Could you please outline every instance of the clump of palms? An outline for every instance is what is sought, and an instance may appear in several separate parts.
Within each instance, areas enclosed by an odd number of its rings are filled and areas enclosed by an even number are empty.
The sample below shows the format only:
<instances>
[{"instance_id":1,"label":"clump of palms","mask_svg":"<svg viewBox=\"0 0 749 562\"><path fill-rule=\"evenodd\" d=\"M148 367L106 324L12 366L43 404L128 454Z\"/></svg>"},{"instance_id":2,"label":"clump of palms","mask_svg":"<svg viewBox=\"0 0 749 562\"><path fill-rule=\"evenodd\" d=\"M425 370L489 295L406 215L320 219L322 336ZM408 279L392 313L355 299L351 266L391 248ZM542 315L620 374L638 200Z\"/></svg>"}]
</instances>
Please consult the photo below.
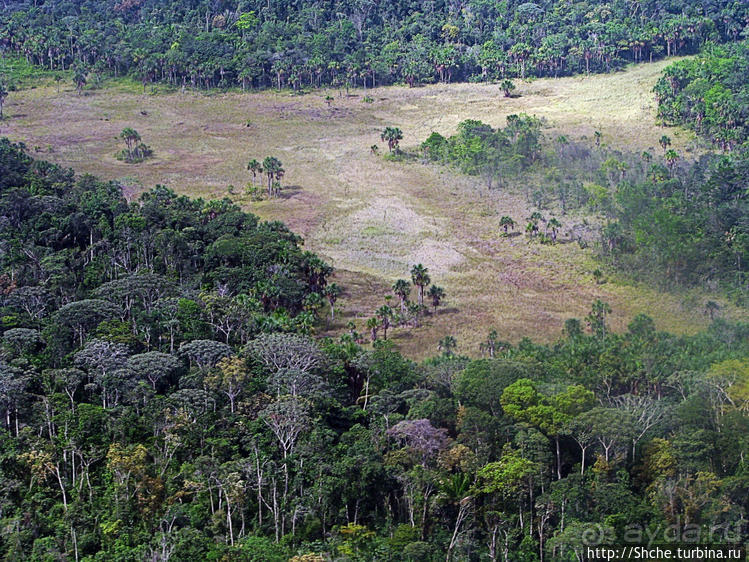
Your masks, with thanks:
<instances>
[{"instance_id":1,"label":"clump of palms","mask_svg":"<svg viewBox=\"0 0 749 562\"><path fill-rule=\"evenodd\" d=\"M561 229L562 225L554 216L547 222L546 226L551 232L551 241L556 242L558 231Z\"/></svg>"},{"instance_id":2,"label":"clump of palms","mask_svg":"<svg viewBox=\"0 0 749 562\"><path fill-rule=\"evenodd\" d=\"M508 230L514 230L516 223L511 217L507 216L502 216L500 220L499 225L504 230L504 236L509 236Z\"/></svg>"},{"instance_id":3,"label":"clump of palms","mask_svg":"<svg viewBox=\"0 0 749 562\"><path fill-rule=\"evenodd\" d=\"M544 218L539 212L535 212L530 215L525 229L530 239L537 236L539 232L539 222L544 222Z\"/></svg>"},{"instance_id":4,"label":"clump of palms","mask_svg":"<svg viewBox=\"0 0 749 562\"><path fill-rule=\"evenodd\" d=\"M431 279L428 273L428 269L421 264L413 265L411 272L411 276L413 284L418 287L418 305L423 308L424 302L424 297L425 287L431 283Z\"/></svg>"},{"instance_id":5,"label":"clump of palms","mask_svg":"<svg viewBox=\"0 0 749 562\"><path fill-rule=\"evenodd\" d=\"M116 155L117 158L128 163L136 163L141 162L153 154L152 149L147 145L143 143L140 134L134 129L130 127L126 127L122 131L119 136L125 143L126 148Z\"/></svg>"},{"instance_id":6,"label":"clump of palms","mask_svg":"<svg viewBox=\"0 0 749 562\"><path fill-rule=\"evenodd\" d=\"M268 190L268 197L271 198L274 196L280 196L280 192L281 186L280 181L284 175L285 171L280 160L272 156L268 156L263 161L262 167L267 177L268 182L267 186Z\"/></svg>"}]
</instances>

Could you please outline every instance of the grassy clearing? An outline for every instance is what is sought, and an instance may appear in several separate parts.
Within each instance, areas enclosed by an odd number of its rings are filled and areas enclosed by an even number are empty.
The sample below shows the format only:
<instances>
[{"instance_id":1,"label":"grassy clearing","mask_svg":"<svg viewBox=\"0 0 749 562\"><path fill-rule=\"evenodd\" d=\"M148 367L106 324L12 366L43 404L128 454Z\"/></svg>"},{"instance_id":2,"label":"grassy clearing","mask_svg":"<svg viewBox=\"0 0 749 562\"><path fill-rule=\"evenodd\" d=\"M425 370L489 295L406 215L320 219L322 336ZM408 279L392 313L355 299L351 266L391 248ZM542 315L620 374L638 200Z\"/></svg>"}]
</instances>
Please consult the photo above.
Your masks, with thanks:
<instances>
[{"instance_id":1,"label":"grassy clearing","mask_svg":"<svg viewBox=\"0 0 749 562\"><path fill-rule=\"evenodd\" d=\"M379 130L391 124L404 130L404 146L415 146L433 131L452 135L460 121L472 117L502 127L508 114L524 112L546 118L549 137L564 133L571 139L592 138L594 130L603 132L603 142L627 150L658 149L657 141L665 132L679 152L694 150L696 144L688 131L654 126L655 102L650 90L667 61L612 75L539 80L518 84L518 98L504 98L498 85L468 84L381 88L346 97L327 90L300 97L282 93L142 93L142 86L126 80L78 96L69 82L59 95L53 85L11 94L6 105L9 119L0 124L0 133L39 148L44 158L123 183L129 197L158 182L193 196L224 197L233 184L237 203L267 219L281 219L306 238L306 247L323 255L337 268L336 281L347 288L339 302L344 311L330 332L340 331L352 319L360 330L396 278L407 278L411 265L420 262L429 267L433 280L447 290L445 309L416 331L394 330L393 337L405 353L417 358L436 352L438 339L450 333L457 338L461 352L477 354L479 343L493 326L505 340L516 341L525 336L547 341L558 338L565 318L585 316L593 299L602 298L612 303L614 328L623 328L633 315L643 311L657 318L659 328L692 333L708 323L701 306L708 297L702 293L674 294L616 281L609 271L607 283L597 285L591 273L597 266L590 252L570 243L547 246L528 243L523 236L500 238L497 222L505 213L520 221L531 212L519 190L487 190L478 180L414 162L390 162L370 152L371 144L379 143ZM249 180L247 160L276 155L287 169L284 197L279 200L254 202L242 192ZM156 156L136 166L118 162L113 155L122 148L117 136L126 125L136 128ZM560 217L567 228L584 217ZM726 306L726 314L734 316L744 313ZM336 96L330 107L324 102L327 94ZM374 103L361 103L364 95L372 96Z\"/></svg>"},{"instance_id":2,"label":"grassy clearing","mask_svg":"<svg viewBox=\"0 0 749 562\"><path fill-rule=\"evenodd\" d=\"M47 85L65 80L70 80L72 73L67 71L54 71L44 70L29 64L23 57L12 54L4 54L0 56L0 77L11 91L34 88Z\"/></svg>"}]
</instances>

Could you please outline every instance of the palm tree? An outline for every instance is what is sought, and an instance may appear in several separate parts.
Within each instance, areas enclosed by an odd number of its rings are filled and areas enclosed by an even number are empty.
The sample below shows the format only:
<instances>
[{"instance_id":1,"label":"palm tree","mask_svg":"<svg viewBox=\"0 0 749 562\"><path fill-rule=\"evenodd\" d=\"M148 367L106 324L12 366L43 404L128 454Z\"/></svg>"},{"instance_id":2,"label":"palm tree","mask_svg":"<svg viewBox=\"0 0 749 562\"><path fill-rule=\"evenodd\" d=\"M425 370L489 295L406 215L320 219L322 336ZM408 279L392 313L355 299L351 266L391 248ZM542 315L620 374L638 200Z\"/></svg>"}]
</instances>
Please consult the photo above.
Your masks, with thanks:
<instances>
[{"instance_id":1,"label":"palm tree","mask_svg":"<svg viewBox=\"0 0 749 562\"><path fill-rule=\"evenodd\" d=\"M376 317L372 317L367 320L366 326L370 331L370 337L372 342L375 342L377 339L377 333L380 325L379 321Z\"/></svg>"},{"instance_id":2,"label":"palm tree","mask_svg":"<svg viewBox=\"0 0 749 562\"><path fill-rule=\"evenodd\" d=\"M546 226L551 229L552 236L552 241L556 242L557 234L558 230L563 226L554 216L548 222Z\"/></svg>"},{"instance_id":3,"label":"palm tree","mask_svg":"<svg viewBox=\"0 0 749 562\"><path fill-rule=\"evenodd\" d=\"M277 170L275 174L275 181L273 182L275 194L278 197L280 197L281 189L281 180L285 174L285 170L282 168Z\"/></svg>"},{"instance_id":4,"label":"palm tree","mask_svg":"<svg viewBox=\"0 0 749 562\"><path fill-rule=\"evenodd\" d=\"M596 145L596 147L600 147L601 142L602 138L602 133L599 131L595 131L594 134L595 141Z\"/></svg>"},{"instance_id":5,"label":"palm tree","mask_svg":"<svg viewBox=\"0 0 749 562\"><path fill-rule=\"evenodd\" d=\"M665 153L667 149L671 144L671 140L667 135L663 135L659 140L659 143Z\"/></svg>"},{"instance_id":6,"label":"palm tree","mask_svg":"<svg viewBox=\"0 0 749 562\"><path fill-rule=\"evenodd\" d=\"M133 150L137 143L141 141L141 138L138 132L132 128L128 127L122 130L120 136L125 142L127 147L128 155L128 160L133 160Z\"/></svg>"},{"instance_id":7,"label":"palm tree","mask_svg":"<svg viewBox=\"0 0 749 562\"><path fill-rule=\"evenodd\" d=\"M247 168L252 174L253 187L255 186L257 173L263 173L262 165L254 158L248 162Z\"/></svg>"},{"instance_id":8,"label":"palm tree","mask_svg":"<svg viewBox=\"0 0 749 562\"><path fill-rule=\"evenodd\" d=\"M425 287L431 283L431 279L428 273L428 269L421 264L413 265L411 272L412 283L418 287L418 305L423 308L424 292Z\"/></svg>"},{"instance_id":9,"label":"palm tree","mask_svg":"<svg viewBox=\"0 0 749 562\"><path fill-rule=\"evenodd\" d=\"M480 349L482 352L486 350L488 353L490 358L494 358L497 343L498 339L498 334L496 330L492 329L489 333L486 342L480 343Z\"/></svg>"},{"instance_id":10,"label":"palm tree","mask_svg":"<svg viewBox=\"0 0 749 562\"><path fill-rule=\"evenodd\" d=\"M403 137L403 133L399 128L395 127L386 127L381 134L381 138L382 142L387 141L389 150L391 152L395 149L397 153L399 142Z\"/></svg>"},{"instance_id":11,"label":"palm tree","mask_svg":"<svg viewBox=\"0 0 749 562\"><path fill-rule=\"evenodd\" d=\"M498 225L504 229L504 235L507 236L508 234L508 229L514 230L516 223L511 217L507 216L502 216Z\"/></svg>"},{"instance_id":12,"label":"palm tree","mask_svg":"<svg viewBox=\"0 0 749 562\"><path fill-rule=\"evenodd\" d=\"M670 172L673 176L673 169L675 165L679 158L678 154L674 149L669 149L665 154L665 158Z\"/></svg>"},{"instance_id":13,"label":"palm tree","mask_svg":"<svg viewBox=\"0 0 749 562\"><path fill-rule=\"evenodd\" d=\"M8 95L8 91L5 86L5 85L1 80L0 83L0 120L4 119L3 118L3 106L6 99Z\"/></svg>"},{"instance_id":14,"label":"palm tree","mask_svg":"<svg viewBox=\"0 0 749 562\"><path fill-rule=\"evenodd\" d=\"M410 296L411 284L407 280L399 279L393 284L392 289L394 294L399 297L400 301L400 305L401 313L405 313L407 309L408 300L409 294Z\"/></svg>"},{"instance_id":15,"label":"palm tree","mask_svg":"<svg viewBox=\"0 0 749 562\"><path fill-rule=\"evenodd\" d=\"M653 155L648 151L643 151L641 155L642 159L647 163L651 162L653 158Z\"/></svg>"},{"instance_id":16,"label":"palm tree","mask_svg":"<svg viewBox=\"0 0 749 562\"><path fill-rule=\"evenodd\" d=\"M445 297L445 292L442 288L435 285L431 285L428 295L431 299L434 310L435 316L437 312L437 307L441 304L441 300Z\"/></svg>"},{"instance_id":17,"label":"palm tree","mask_svg":"<svg viewBox=\"0 0 749 562\"><path fill-rule=\"evenodd\" d=\"M336 283L332 283L323 289L323 293L328 301L330 306L331 320L334 320L334 306L341 292L340 287Z\"/></svg>"},{"instance_id":18,"label":"palm tree","mask_svg":"<svg viewBox=\"0 0 749 562\"><path fill-rule=\"evenodd\" d=\"M393 317L393 312L391 307L387 305L384 305L375 312L376 316L379 321L379 325L383 330L383 336L386 341L387 339L387 332L391 325L391 320Z\"/></svg>"},{"instance_id":19,"label":"palm tree","mask_svg":"<svg viewBox=\"0 0 749 562\"><path fill-rule=\"evenodd\" d=\"M454 351L457 347L457 343L454 337L449 335L441 339L438 344L438 349L443 352L446 357L453 357Z\"/></svg>"},{"instance_id":20,"label":"palm tree","mask_svg":"<svg viewBox=\"0 0 749 562\"><path fill-rule=\"evenodd\" d=\"M516 87L512 81L513 80L505 79L500 85L504 93L504 97L511 97L511 92L516 89Z\"/></svg>"},{"instance_id":21,"label":"palm tree","mask_svg":"<svg viewBox=\"0 0 749 562\"><path fill-rule=\"evenodd\" d=\"M271 156L267 156L263 162L262 167L268 178L268 196L270 199L273 195L273 180L279 172L283 173L282 164L280 160Z\"/></svg>"},{"instance_id":22,"label":"palm tree","mask_svg":"<svg viewBox=\"0 0 749 562\"><path fill-rule=\"evenodd\" d=\"M528 220L529 221L526 227L526 233L532 238L537 234L539 229L538 225L539 221L544 222L544 217L538 212L533 212Z\"/></svg>"}]
</instances>

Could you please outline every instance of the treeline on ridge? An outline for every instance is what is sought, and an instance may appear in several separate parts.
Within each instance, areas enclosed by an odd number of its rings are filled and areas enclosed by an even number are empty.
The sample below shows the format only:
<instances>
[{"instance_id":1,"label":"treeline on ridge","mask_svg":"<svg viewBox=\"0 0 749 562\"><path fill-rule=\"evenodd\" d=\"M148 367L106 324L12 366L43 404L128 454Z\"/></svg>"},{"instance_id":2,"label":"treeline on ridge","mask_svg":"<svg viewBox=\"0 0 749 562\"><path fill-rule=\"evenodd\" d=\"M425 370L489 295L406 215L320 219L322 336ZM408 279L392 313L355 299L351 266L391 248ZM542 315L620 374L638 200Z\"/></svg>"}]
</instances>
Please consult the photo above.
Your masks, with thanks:
<instances>
[{"instance_id":1,"label":"treeline on ridge","mask_svg":"<svg viewBox=\"0 0 749 562\"><path fill-rule=\"evenodd\" d=\"M370 86L399 82L413 84L435 81L478 81L509 77L556 76L587 72L610 72L628 63L697 52L706 41L719 42L739 40L749 20L749 5L729 0L700 3L684 0L605 1L601 0L526 2L519 0L469 0L458 3L441 1L428 2L324 1L308 3L250 1L115 0L74 2L67 0L10 0L0 18L0 45L47 69L77 69L77 77L131 74L145 83L159 81L202 88L240 86L247 87Z\"/></svg>"}]
</instances>

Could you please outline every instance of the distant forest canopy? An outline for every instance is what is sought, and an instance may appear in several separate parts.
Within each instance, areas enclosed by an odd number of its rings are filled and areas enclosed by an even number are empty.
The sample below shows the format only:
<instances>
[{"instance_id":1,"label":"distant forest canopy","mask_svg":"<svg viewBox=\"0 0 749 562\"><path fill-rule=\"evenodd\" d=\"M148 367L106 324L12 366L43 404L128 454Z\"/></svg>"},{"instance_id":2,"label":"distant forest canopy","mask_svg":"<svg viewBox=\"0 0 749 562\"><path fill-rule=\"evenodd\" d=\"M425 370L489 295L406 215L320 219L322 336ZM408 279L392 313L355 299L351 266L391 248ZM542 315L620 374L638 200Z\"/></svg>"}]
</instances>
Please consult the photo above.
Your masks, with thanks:
<instances>
[{"instance_id":1,"label":"distant forest canopy","mask_svg":"<svg viewBox=\"0 0 749 562\"><path fill-rule=\"evenodd\" d=\"M311 297L329 283L330 267L299 248L300 239L278 223L263 223L228 202L191 200L159 186L128 204L117 185L28 158L22 145L0 140L0 559L5 561L154 562L184 561L301 562L444 562L570 562L581 560L590 532L614 545L644 533L663 542L684 536L744 544L749 506L749 325L716 318L708 330L688 337L659 332L653 319L638 314L621 334L609 330L610 305L598 299L585 319L568 319L557 343L542 346L525 339L512 346L492 330L481 344L485 358L472 360L445 346L441 355L417 364L401 356L387 340L363 346L353 334L315 340L307 334L317 322Z\"/></svg>"},{"instance_id":2,"label":"distant forest canopy","mask_svg":"<svg viewBox=\"0 0 749 562\"><path fill-rule=\"evenodd\" d=\"M743 41L727 45L712 45L696 58L677 62L667 68L655 87L658 104L658 116L669 124L678 124L692 129L724 150L730 150L746 142L749 138L749 41Z\"/></svg>"},{"instance_id":3,"label":"distant forest canopy","mask_svg":"<svg viewBox=\"0 0 749 562\"><path fill-rule=\"evenodd\" d=\"M47 69L81 68L96 75L133 75L145 83L157 80L197 87L244 87L371 86L399 82L413 84L435 81L477 81L509 77L556 76L587 72L609 72L627 63L696 52L708 41L719 43L741 39L749 22L749 3L732 0L697 2L690 0L599 1L547 0L536 3L515 0L417 1L381 1L369 0L298 2L285 1L177 0L55 0L9 1L0 17L0 45Z\"/></svg>"}]
</instances>

